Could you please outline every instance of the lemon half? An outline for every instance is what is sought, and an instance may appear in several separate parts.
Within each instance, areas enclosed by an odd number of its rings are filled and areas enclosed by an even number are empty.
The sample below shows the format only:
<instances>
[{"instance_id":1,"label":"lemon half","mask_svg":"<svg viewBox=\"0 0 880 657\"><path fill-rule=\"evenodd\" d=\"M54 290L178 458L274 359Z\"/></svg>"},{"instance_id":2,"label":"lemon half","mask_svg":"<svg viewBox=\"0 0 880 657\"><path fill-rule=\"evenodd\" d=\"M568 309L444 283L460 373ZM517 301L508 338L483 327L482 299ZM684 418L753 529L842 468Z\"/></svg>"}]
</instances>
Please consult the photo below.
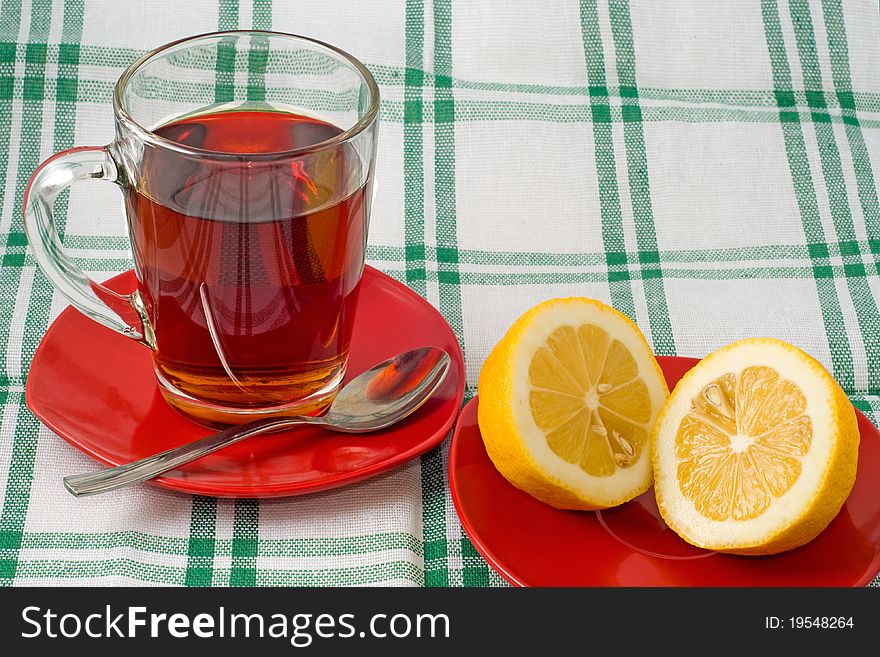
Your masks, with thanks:
<instances>
[{"instance_id":1,"label":"lemon half","mask_svg":"<svg viewBox=\"0 0 880 657\"><path fill-rule=\"evenodd\" d=\"M649 488L652 480L649 441L653 425L669 393L665 380L647 342L636 325L625 316L599 301L581 297L549 300L529 310L513 324L488 357L480 373L478 416L480 430L489 456L501 474L515 486L554 507L585 510L605 508L626 502Z\"/></svg>"},{"instance_id":2,"label":"lemon half","mask_svg":"<svg viewBox=\"0 0 880 657\"><path fill-rule=\"evenodd\" d=\"M856 471L859 437L854 410L840 386L819 362L793 346L775 339L746 339L710 354L685 375L676 387L656 424L652 441L656 499L661 514L669 526L690 543L713 550L739 553L768 554L791 549L814 539L837 514L853 486Z\"/></svg>"}]
</instances>

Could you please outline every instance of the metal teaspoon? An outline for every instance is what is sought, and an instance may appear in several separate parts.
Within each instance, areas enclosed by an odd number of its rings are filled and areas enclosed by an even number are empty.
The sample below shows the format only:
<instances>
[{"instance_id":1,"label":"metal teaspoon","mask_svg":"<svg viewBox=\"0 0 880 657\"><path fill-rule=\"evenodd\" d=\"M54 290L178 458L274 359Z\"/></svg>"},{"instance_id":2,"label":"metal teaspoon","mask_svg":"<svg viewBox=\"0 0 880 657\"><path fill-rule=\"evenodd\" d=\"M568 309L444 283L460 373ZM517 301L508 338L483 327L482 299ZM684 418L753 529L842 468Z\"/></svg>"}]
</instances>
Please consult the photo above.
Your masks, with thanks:
<instances>
[{"instance_id":1,"label":"metal teaspoon","mask_svg":"<svg viewBox=\"0 0 880 657\"><path fill-rule=\"evenodd\" d=\"M364 433L385 428L408 416L425 403L443 381L450 367L450 357L444 350L434 347L424 347L402 353L373 367L347 383L336 396L326 414L317 417L299 416L266 418L230 427L219 432L155 455L126 464L90 473L65 477L63 481L67 490L77 497L106 492L150 479L255 435L299 425L319 426L330 430L351 433Z\"/></svg>"}]
</instances>

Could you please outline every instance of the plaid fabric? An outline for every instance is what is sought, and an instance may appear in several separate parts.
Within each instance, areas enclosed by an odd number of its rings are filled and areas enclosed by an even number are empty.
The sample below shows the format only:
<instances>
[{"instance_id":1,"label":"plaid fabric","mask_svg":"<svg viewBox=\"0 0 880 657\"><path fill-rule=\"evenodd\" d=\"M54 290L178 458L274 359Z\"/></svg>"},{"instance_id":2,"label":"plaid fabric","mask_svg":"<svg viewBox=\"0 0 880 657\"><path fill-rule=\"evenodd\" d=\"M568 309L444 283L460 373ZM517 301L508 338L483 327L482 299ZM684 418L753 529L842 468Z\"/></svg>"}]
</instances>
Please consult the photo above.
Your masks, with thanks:
<instances>
[{"instance_id":1,"label":"plaid fabric","mask_svg":"<svg viewBox=\"0 0 880 657\"><path fill-rule=\"evenodd\" d=\"M545 298L577 294L605 299L636 320L658 353L700 356L741 336L772 335L796 344L826 363L860 410L880 420L880 219L876 173L880 164L880 18L876 1L825 0L686 2L568 0L555 2L416 0L377 2L168 1L4 0L0 12L0 355L0 584L319 584L500 585L462 533L447 490L448 443L393 473L362 484L310 497L265 501L191 498L144 486L82 501L62 491L61 475L89 470L90 461L39 424L23 405L23 386L36 345L65 302L51 288L27 251L19 212L26 180L42 159L69 146L106 143L113 135L110 99L114 82L127 63L156 45L193 33L254 26L308 35L337 44L362 59L374 72L384 97L369 256L371 263L411 286L442 311L462 341L472 395L484 356L518 314ZM88 184L59 201L59 225L69 250L93 277L104 278L131 266L118 191L109 185Z\"/></svg>"}]
</instances>

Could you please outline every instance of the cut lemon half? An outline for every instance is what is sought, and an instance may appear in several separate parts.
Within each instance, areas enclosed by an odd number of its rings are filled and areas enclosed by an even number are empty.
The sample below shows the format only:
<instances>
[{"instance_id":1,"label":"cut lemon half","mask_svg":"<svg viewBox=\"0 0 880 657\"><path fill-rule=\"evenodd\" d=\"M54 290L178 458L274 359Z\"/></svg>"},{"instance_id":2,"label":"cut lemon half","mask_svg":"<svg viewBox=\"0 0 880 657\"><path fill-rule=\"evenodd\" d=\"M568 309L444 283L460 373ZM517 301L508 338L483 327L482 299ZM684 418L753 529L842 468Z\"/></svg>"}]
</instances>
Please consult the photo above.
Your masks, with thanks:
<instances>
[{"instance_id":1,"label":"cut lemon half","mask_svg":"<svg viewBox=\"0 0 880 657\"><path fill-rule=\"evenodd\" d=\"M793 346L775 339L746 339L710 354L685 375L675 388L656 425L652 442L656 500L663 519L686 541L704 548L735 553L772 554L805 544L819 534L837 514L854 484L859 440L855 412L840 386L819 362Z\"/></svg>"},{"instance_id":2,"label":"cut lemon half","mask_svg":"<svg viewBox=\"0 0 880 657\"><path fill-rule=\"evenodd\" d=\"M653 424L668 395L665 379L643 335L630 319L599 301L583 298L549 300L527 311L511 327L486 360L479 377L478 421L487 452L499 472L515 486L554 507L585 510L604 508L624 503L648 489L652 480L649 440Z\"/></svg>"}]
</instances>

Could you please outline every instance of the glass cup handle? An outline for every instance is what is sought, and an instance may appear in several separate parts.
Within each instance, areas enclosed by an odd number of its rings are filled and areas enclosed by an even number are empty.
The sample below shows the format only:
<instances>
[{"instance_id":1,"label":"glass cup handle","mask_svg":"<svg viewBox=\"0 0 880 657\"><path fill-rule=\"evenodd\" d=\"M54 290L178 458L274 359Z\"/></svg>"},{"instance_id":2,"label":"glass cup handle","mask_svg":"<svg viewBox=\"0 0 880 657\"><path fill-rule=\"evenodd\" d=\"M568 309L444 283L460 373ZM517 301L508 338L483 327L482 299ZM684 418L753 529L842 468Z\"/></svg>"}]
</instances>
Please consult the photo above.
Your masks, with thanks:
<instances>
[{"instance_id":1,"label":"glass cup handle","mask_svg":"<svg viewBox=\"0 0 880 657\"><path fill-rule=\"evenodd\" d=\"M56 288L65 295L75 307L93 320L155 350L155 337L147 316L145 304L138 290L126 295L117 293L90 279L85 274L64 251L53 218L54 202L59 193L79 181L90 179L105 180L123 186L118 175L118 168L109 147L77 147L58 153L42 163L32 176L24 195L24 226L28 241L41 268Z\"/></svg>"}]
</instances>

